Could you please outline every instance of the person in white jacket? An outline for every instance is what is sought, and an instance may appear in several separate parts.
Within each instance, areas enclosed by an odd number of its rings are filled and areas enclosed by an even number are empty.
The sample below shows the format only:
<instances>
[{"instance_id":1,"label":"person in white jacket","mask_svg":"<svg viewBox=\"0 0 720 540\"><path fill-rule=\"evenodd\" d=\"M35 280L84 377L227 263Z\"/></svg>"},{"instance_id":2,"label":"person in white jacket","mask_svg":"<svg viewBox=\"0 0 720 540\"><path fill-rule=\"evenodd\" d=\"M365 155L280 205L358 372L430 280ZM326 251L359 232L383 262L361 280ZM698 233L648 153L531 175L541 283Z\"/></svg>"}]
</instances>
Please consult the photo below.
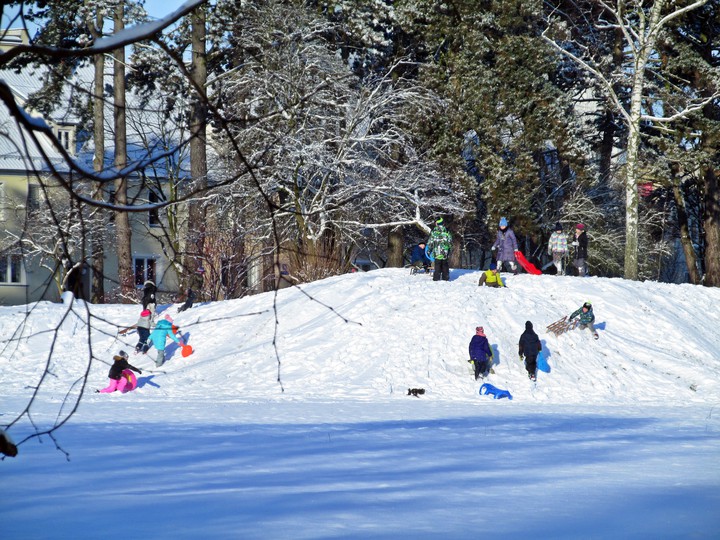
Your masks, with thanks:
<instances>
[{"instance_id":1,"label":"person in white jacket","mask_svg":"<svg viewBox=\"0 0 720 540\"><path fill-rule=\"evenodd\" d=\"M557 275L563 275L563 260L568 252L568 247L567 236L563 231L562 225L559 222L555 224L554 231L550 237L548 244L548 255L551 255L553 259L553 263L557 270Z\"/></svg>"}]
</instances>

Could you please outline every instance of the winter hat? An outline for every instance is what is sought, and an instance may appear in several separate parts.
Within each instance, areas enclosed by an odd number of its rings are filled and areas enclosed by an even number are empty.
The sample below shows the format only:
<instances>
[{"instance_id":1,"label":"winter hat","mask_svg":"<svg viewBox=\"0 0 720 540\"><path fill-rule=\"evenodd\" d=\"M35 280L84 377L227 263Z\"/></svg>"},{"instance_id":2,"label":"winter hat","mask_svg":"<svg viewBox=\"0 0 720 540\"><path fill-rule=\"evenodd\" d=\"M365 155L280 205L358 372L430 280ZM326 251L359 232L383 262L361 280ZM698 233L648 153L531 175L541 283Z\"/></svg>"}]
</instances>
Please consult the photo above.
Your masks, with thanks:
<instances>
[{"instance_id":1,"label":"winter hat","mask_svg":"<svg viewBox=\"0 0 720 540\"><path fill-rule=\"evenodd\" d=\"M143 310L142 309L140 316L143 317L147 317L151 315L151 311L147 309Z\"/></svg>"},{"instance_id":2,"label":"winter hat","mask_svg":"<svg viewBox=\"0 0 720 540\"><path fill-rule=\"evenodd\" d=\"M582 306L583 308L592 309L592 305L590 301L586 301Z\"/></svg>"},{"instance_id":3,"label":"winter hat","mask_svg":"<svg viewBox=\"0 0 720 540\"><path fill-rule=\"evenodd\" d=\"M561 223L559 222L558 221L555 225L553 230L556 231L562 231L563 228Z\"/></svg>"},{"instance_id":4,"label":"winter hat","mask_svg":"<svg viewBox=\"0 0 720 540\"><path fill-rule=\"evenodd\" d=\"M439 225L443 224L443 218L441 217L436 220L436 224Z\"/></svg>"},{"instance_id":5,"label":"winter hat","mask_svg":"<svg viewBox=\"0 0 720 540\"><path fill-rule=\"evenodd\" d=\"M173 318L168 314L166 314L164 318L166 320L171 323L173 322Z\"/></svg>"},{"instance_id":6,"label":"winter hat","mask_svg":"<svg viewBox=\"0 0 720 540\"><path fill-rule=\"evenodd\" d=\"M581 223L579 223L576 225L576 229L580 230L584 230L585 229L585 225Z\"/></svg>"},{"instance_id":7,"label":"winter hat","mask_svg":"<svg viewBox=\"0 0 720 540\"><path fill-rule=\"evenodd\" d=\"M491 262L489 266L489 269L492 270L496 270L497 268L497 264L495 262Z\"/></svg>"},{"instance_id":8,"label":"winter hat","mask_svg":"<svg viewBox=\"0 0 720 540\"><path fill-rule=\"evenodd\" d=\"M506 227L508 226L508 222L506 218L505 217L501 217L499 224L500 227Z\"/></svg>"},{"instance_id":9,"label":"winter hat","mask_svg":"<svg viewBox=\"0 0 720 540\"><path fill-rule=\"evenodd\" d=\"M485 336L484 332L484 328L482 326L478 326L477 328L476 326L476 335L483 336Z\"/></svg>"},{"instance_id":10,"label":"winter hat","mask_svg":"<svg viewBox=\"0 0 720 540\"><path fill-rule=\"evenodd\" d=\"M531 330L533 329L533 325L531 321L526 321L525 326L526 330Z\"/></svg>"},{"instance_id":11,"label":"winter hat","mask_svg":"<svg viewBox=\"0 0 720 540\"><path fill-rule=\"evenodd\" d=\"M155 286L154 282L150 280L146 280L144 283L144 286L150 285Z\"/></svg>"},{"instance_id":12,"label":"winter hat","mask_svg":"<svg viewBox=\"0 0 720 540\"><path fill-rule=\"evenodd\" d=\"M204 267L201 266L197 268L196 273L200 274L204 274L205 272L205 271Z\"/></svg>"},{"instance_id":13,"label":"winter hat","mask_svg":"<svg viewBox=\"0 0 720 540\"><path fill-rule=\"evenodd\" d=\"M121 350L118 354L113 357L113 359L117 361L122 360L126 360L128 359L128 355L125 351Z\"/></svg>"}]
</instances>

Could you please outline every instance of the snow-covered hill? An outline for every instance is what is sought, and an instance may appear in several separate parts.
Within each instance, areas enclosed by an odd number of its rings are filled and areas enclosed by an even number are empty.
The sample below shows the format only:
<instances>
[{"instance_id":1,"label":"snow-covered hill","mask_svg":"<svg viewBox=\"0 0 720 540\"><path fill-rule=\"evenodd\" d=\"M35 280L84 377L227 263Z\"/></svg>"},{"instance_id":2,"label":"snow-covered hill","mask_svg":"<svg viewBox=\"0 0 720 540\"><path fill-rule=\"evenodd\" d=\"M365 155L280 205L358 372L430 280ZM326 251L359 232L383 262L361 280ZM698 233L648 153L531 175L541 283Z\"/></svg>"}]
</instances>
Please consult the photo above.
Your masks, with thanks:
<instances>
[{"instance_id":1,"label":"snow-covered hill","mask_svg":"<svg viewBox=\"0 0 720 540\"><path fill-rule=\"evenodd\" d=\"M154 349L146 356L132 354L137 335L117 336L117 329L134 324L141 308L129 305L43 304L0 308L0 422L20 445L20 455L0 461L0 481L7 496L0 508L0 538L173 538L395 538L408 535L418 538L477 538L481 533L511 538L712 538L720 534L720 415L720 289L597 278L506 275L507 289L477 288L478 272L453 270L448 283L396 268L339 276L291 289L230 301L203 304L178 315L176 306L161 306L161 315L171 314L196 352L185 359L172 343L165 366L154 368ZM477 325L484 326L498 362L489 382L512 393L513 401L482 396L467 364L468 344ZM517 343L528 319L533 322L552 370L531 384L517 356ZM135 392L96 394L107 382L108 363L121 348L143 372ZM559 337L544 332L545 326L589 301L593 303L600 340L579 329ZM26 437L62 423L80 395L82 399L73 417L50 437ZM406 395L409 387L426 389L419 398ZM22 414L34 394L29 414Z\"/></svg>"},{"instance_id":2,"label":"snow-covered hill","mask_svg":"<svg viewBox=\"0 0 720 540\"><path fill-rule=\"evenodd\" d=\"M134 401L252 399L347 399L374 400L406 397L408 387L426 388L425 400L478 400L478 384L471 375L467 363L469 342L476 326L483 326L495 352L497 365L489 380L496 386L509 389L517 400L527 402L614 404L628 402L660 403L720 402L720 289L614 279L519 275L506 277L507 289L477 288L478 272L453 271L450 282L433 282L429 275L410 276L406 270L389 269L339 276L303 286L232 301L204 304L177 315L175 306L160 306L161 314L171 314L196 352L183 359L175 345L168 345L168 362L157 371L153 364L154 351L130 360L152 377L134 395L120 398ZM0 308L4 344L0 374L7 391L29 395L52 347L52 372L56 378L43 383L62 396L85 370L89 353L86 306L76 303L69 314L66 306L43 303L33 307L26 317L26 306ZM117 329L136 322L138 306L90 306L93 327L89 335L95 360L90 369L88 401L106 400L109 396L94 396L91 391L106 384L107 363L120 348L131 352L137 338L134 333L116 338ZM517 354L517 343L527 320L534 323L552 372L540 373L537 385L530 384ZM559 337L544 331L547 324L573 311L588 300L593 303L600 340L592 340L589 332L577 330ZM32 338L7 342L14 336Z\"/></svg>"}]
</instances>

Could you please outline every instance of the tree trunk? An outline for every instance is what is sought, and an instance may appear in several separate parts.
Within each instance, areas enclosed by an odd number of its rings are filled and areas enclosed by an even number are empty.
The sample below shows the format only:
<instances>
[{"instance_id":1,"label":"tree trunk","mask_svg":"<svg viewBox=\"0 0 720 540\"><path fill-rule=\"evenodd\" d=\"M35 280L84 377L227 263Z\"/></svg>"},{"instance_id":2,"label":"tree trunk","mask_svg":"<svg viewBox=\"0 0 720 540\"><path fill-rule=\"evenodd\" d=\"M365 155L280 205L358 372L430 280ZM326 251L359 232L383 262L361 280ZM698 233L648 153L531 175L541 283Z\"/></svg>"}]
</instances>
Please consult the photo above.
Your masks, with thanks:
<instances>
[{"instance_id":1,"label":"tree trunk","mask_svg":"<svg viewBox=\"0 0 720 540\"><path fill-rule=\"evenodd\" d=\"M616 130L615 125L616 119L615 114L612 109L608 106L603 116L600 127L602 135L598 150L599 156L599 174L602 182L609 182L612 177L613 157ZM621 65L623 60L623 36L620 29L616 29L614 33L613 49L613 58L616 65ZM617 82L613 87L613 91L618 95L621 90L621 85Z\"/></svg>"},{"instance_id":2,"label":"tree trunk","mask_svg":"<svg viewBox=\"0 0 720 540\"><path fill-rule=\"evenodd\" d=\"M689 275L690 282L694 284L700 284L700 276L698 270L697 257L689 231L688 218L685 206L685 200L677 180L673 178L673 192L677 210L677 218L680 231L680 239L684 254Z\"/></svg>"},{"instance_id":3,"label":"tree trunk","mask_svg":"<svg viewBox=\"0 0 720 540\"><path fill-rule=\"evenodd\" d=\"M612 163L615 134L614 116L611 110L608 109L603 115L603 119L599 128L602 135L602 137L597 149L599 157L599 177L603 183L609 182L612 176Z\"/></svg>"},{"instance_id":4,"label":"tree trunk","mask_svg":"<svg viewBox=\"0 0 720 540\"><path fill-rule=\"evenodd\" d=\"M463 235L458 232L453 234L452 247L449 258L449 264L451 268L462 268L463 242Z\"/></svg>"},{"instance_id":5,"label":"tree trunk","mask_svg":"<svg viewBox=\"0 0 720 540\"><path fill-rule=\"evenodd\" d=\"M404 237L402 227L389 232L388 237L388 252L387 267L399 268L403 266L403 257Z\"/></svg>"},{"instance_id":6,"label":"tree trunk","mask_svg":"<svg viewBox=\"0 0 720 540\"><path fill-rule=\"evenodd\" d=\"M96 174L104 169L104 153L105 149L104 136L104 76L105 58L103 54L94 56L94 81L93 102L94 140L95 148L93 166ZM96 303L104 303L104 247L106 226L91 228L92 272L91 291L91 302ZM95 24L87 24L91 29L94 40L98 39L105 19L98 8ZM96 200L106 200L102 182L95 182L92 197ZM105 212L95 208L92 212L96 218L92 221L106 223Z\"/></svg>"},{"instance_id":7,"label":"tree trunk","mask_svg":"<svg viewBox=\"0 0 720 540\"><path fill-rule=\"evenodd\" d=\"M705 286L720 287L720 187L717 175L712 167L708 167L705 172L704 177L705 203L706 208L705 213L705 218L703 224L705 235L705 272L703 283Z\"/></svg>"},{"instance_id":8,"label":"tree trunk","mask_svg":"<svg viewBox=\"0 0 720 540\"><path fill-rule=\"evenodd\" d=\"M206 53L206 16L204 6L199 6L192 14L192 55L191 76L195 94L191 110L190 129L191 138L190 143L190 166L193 186L195 190L207 188L206 120L207 116L206 91L207 74ZM187 287L189 278L202 264L205 258L206 210L204 202L191 200L189 204L188 229L188 239L184 267L186 271L183 282Z\"/></svg>"},{"instance_id":9,"label":"tree trunk","mask_svg":"<svg viewBox=\"0 0 720 540\"><path fill-rule=\"evenodd\" d=\"M631 126L627 147L627 154L625 188L626 202L625 201L626 219L624 278L632 280L638 280L638 239L639 217L639 204L637 184L637 172L640 141L639 124Z\"/></svg>"},{"instance_id":10,"label":"tree trunk","mask_svg":"<svg viewBox=\"0 0 720 540\"><path fill-rule=\"evenodd\" d=\"M635 57L635 67L630 101L629 122L629 133L626 148L625 181L625 196L626 226L624 276L627 280L638 280L638 239L639 217L638 181L639 157L641 141L642 95L644 86L646 61L643 56Z\"/></svg>"},{"instance_id":11,"label":"tree trunk","mask_svg":"<svg viewBox=\"0 0 720 540\"><path fill-rule=\"evenodd\" d=\"M115 167L118 171L124 169L127 163L126 114L125 91L125 52L123 47L114 51L114 116L115 138ZM121 293L125 300L130 300L134 295L134 289L135 281L134 276L131 243L131 230L128 211L116 212L115 220L118 264L118 276ZM115 181L115 203L121 206L127 205L127 178L123 177ZM116 34L124 29L124 3L119 2L114 13L114 30Z\"/></svg>"},{"instance_id":12,"label":"tree trunk","mask_svg":"<svg viewBox=\"0 0 720 540\"><path fill-rule=\"evenodd\" d=\"M638 188L640 162L639 158L641 142L642 108L643 91L645 86L645 74L650 56L655 51L658 34L661 28L661 15L666 3L666 0L656 0L652 5L650 19L646 24L643 18L639 24L637 35L642 37L635 52L629 115L629 130L626 153L626 176L625 183L626 205L626 236L624 274L625 279L638 280L638 256L639 209Z\"/></svg>"}]
</instances>

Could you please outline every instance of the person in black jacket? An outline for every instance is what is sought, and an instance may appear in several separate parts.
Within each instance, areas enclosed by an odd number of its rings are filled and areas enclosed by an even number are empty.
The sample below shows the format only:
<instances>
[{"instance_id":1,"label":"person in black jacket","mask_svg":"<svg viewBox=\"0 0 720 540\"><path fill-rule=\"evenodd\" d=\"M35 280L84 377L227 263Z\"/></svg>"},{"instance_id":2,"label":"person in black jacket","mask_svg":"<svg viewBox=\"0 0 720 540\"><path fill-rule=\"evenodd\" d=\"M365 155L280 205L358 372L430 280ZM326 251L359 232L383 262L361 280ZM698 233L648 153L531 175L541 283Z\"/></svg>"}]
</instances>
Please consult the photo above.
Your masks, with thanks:
<instances>
[{"instance_id":1,"label":"person in black jacket","mask_svg":"<svg viewBox=\"0 0 720 540\"><path fill-rule=\"evenodd\" d=\"M95 392L104 393L110 393L118 390L122 392L127 384L127 380L123 375L124 370L129 369L138 373L138 374L142 374L142 370L129 364L128 359L128 354L124 351L120 350L118 354L113 357L114 361L110 368L108 375L109 379L109 383L107 387Z\"/></svg>"},{"instance_id":2,"label":"person in black jacket","mask_svg":"<svg viewBox=\"0 0 720 540\"><path fill-rule=\"evenodd\" d=\"M151 313L151 321L154 319L156 311L156 296L157 288L153 281L149 280L144 281L143 294L142 302L143 310L149 310Z\"/></svg>"},{"instance_id":3,"label":"person in black jacket","mask_svg":"<svg viewBox=\"0 0 720 540\"><path fill-rule=\"evenodd\" d=\"M586 233L586 228L584 224L580 223L576 225L575 234L575 240L571 243L575 248L574 264L578 270L578 275L582 277L586 276L588 270L586 261L587 257L588 241Z\"/></svg>"},{"instance_id":4,"label":"person in black jacket","mask_svg":"<svg viewBox=\"0 0 720 540\"><path fill-rule=\"evenodd\" d=\"M524 355L524 360L529 379L536 381L537 357L542 348L539 338L533 329L532 322L528 321L524 324L526 328L519 341L519 355L521 362Z\"/></svg>"}]
</instances>

